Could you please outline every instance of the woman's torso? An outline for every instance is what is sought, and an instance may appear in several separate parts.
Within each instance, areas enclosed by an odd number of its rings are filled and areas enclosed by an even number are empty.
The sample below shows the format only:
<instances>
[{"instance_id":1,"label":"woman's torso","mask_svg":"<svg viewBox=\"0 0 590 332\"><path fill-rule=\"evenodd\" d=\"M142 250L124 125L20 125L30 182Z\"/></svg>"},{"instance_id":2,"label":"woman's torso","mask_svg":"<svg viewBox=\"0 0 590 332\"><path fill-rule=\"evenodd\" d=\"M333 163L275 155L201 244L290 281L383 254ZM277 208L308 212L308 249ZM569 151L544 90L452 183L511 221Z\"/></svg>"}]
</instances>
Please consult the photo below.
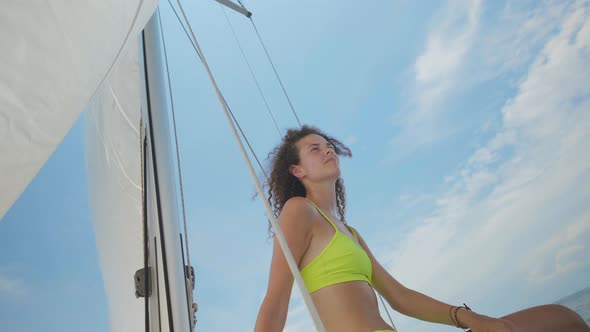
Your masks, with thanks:
<instances>
[{"instance_id":1,"label":"woman's torso","mask_svg":"<svg viewBox=\"0 0 590 332\"><path fill-rule=\"evenodd\" d=\"M356 280L338 283L324 287L312 293L311 296L316 306L327 331L356 332L368 332L381 329L392 329L380 316L376 297L371 285L364 281ZM322 254L337 232L334 227L357 245L361 246L347 227L332 216L326 215L333 223L333 227L317 210L314 216L312 239L299 264L300 270L306 267Z\"/></svg>"}]
</instances>

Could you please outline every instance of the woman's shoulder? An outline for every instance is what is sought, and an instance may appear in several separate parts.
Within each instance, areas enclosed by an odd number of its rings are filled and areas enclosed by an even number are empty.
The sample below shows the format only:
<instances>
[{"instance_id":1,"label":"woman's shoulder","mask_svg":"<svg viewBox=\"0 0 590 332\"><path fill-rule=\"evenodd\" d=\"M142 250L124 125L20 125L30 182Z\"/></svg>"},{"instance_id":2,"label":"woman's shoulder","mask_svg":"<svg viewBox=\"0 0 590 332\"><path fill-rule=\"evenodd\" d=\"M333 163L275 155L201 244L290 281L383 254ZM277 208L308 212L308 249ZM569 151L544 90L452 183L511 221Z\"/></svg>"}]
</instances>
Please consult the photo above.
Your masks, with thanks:
<instances>
[{"instance_id":1,"label":"woman's shoulder","mask_svg":"<svg viewBox=\"0 0 590 332\"><path fill-rule=\"evenodd\" d=\"M314 213L315 211L312 205L303 197L292 197L286 201L281 212L279 220L280 223L290 225L288 224L296 223L298 227L305 226L311 226L313 222L314 218Z\"/></svg>"},{"instance_id":2,"label":"woman's shoulder","mask_svg":"<svg viewBox=\"0 0 590 332\"><path fill-rule=\"evenodd\" d=\"M284 205L283 210L288 208L291 209L307 209L312 206L309 202L305 197L296 196L290 198L286 201Z\"/></svg>"}]
</instances>

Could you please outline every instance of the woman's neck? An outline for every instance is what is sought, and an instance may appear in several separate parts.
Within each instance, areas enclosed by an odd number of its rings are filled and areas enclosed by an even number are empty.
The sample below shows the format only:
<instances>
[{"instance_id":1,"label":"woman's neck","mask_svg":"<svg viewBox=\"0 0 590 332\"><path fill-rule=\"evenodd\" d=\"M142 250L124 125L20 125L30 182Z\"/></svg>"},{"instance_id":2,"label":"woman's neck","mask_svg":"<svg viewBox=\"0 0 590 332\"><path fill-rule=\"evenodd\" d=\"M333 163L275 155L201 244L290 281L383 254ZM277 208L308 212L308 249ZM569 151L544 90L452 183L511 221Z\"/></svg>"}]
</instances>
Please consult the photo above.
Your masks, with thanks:
<instances>
[{"instance_id":1,"label":"woman's neck","mask_svg":"<svg viewBox=\"0 0 590 332\"><path fill-rule=\"evenodd\" d=\"M328 185L321 185L312 185L306 188L306 197L312 201L321 209L325 212L332 214L333 216L337 216L337 202L335 186L334 184Z\"/></svg>"}]
</instances>

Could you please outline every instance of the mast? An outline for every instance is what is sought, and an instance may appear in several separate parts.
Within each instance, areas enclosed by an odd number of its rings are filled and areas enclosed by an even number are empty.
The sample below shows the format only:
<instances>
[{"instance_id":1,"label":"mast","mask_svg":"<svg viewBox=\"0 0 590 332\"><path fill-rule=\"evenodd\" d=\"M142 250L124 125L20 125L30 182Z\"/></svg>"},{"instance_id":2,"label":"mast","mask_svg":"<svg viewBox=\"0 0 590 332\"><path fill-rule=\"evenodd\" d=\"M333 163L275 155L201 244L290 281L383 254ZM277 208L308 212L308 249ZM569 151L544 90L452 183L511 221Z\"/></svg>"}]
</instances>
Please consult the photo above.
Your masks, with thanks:
<instances>
[{"instance_id":1,"label":"mast","mask_svg":"<svg viewBox=\"0 0 590 332\"><path fill-rule=\"evenodd\" d=\"M142 86L142 128L141 139L142 143L144 206L144 244L145 258L144 269L139 269L135 276L137 295L145 297L145 317L146 331L194 331L196 306L193 302L194 275L193 268L185 265L179 222L174 157L172 150L168 102L166 94L166 78L164 74L161 31L160 26L159 9L156 9L140 36L140 67ZM253 14L228 0L215 0L249 18Z\"/></svg>"},{"instance_id":2,"label":"mast","mask_svg":"<svg viewBox=\"0 0 590 332\"><path fill-rule=\"evenodd\" d=\"M140 67L143 85L142 90L143 97L142 112L142 144L145 148L144 173L145 209L146 215L145 225L147 229L146 243L148 250L147 256L149 277L146 308L149 326L145 331L157 331L184 332L193 330L192 291L193 279L191 275L187 277L192 269L185 267L180 234L177 195L172 148L169 124L169 109L166 96L166 79L164 73L158 10L156 10L140 36Z\"/></svg>"}]
</instances>

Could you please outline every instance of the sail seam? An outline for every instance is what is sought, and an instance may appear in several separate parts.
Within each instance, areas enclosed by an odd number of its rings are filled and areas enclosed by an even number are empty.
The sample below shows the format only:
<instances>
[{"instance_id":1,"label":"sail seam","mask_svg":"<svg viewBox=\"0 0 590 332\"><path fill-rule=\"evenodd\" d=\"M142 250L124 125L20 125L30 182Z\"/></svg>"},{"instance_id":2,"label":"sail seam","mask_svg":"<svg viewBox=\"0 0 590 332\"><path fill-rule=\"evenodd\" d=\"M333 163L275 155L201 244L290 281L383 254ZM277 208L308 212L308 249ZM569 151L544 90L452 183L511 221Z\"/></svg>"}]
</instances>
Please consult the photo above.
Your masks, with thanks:
<instances>
[{"instance_id":1,"label":"sail seam","mask_svg":"<svg viewBox=\"0 0 590 332\"><path fill-rule=\"evenodd\" d=\"M105 83L107 86L113 99L114 100L118 110L121 115L137 135L139 135L139 131L131 121L125 112L125 111L119 101L114 91L110 82L110 80L106 80Z\"/></svg>"}]
</instances>

